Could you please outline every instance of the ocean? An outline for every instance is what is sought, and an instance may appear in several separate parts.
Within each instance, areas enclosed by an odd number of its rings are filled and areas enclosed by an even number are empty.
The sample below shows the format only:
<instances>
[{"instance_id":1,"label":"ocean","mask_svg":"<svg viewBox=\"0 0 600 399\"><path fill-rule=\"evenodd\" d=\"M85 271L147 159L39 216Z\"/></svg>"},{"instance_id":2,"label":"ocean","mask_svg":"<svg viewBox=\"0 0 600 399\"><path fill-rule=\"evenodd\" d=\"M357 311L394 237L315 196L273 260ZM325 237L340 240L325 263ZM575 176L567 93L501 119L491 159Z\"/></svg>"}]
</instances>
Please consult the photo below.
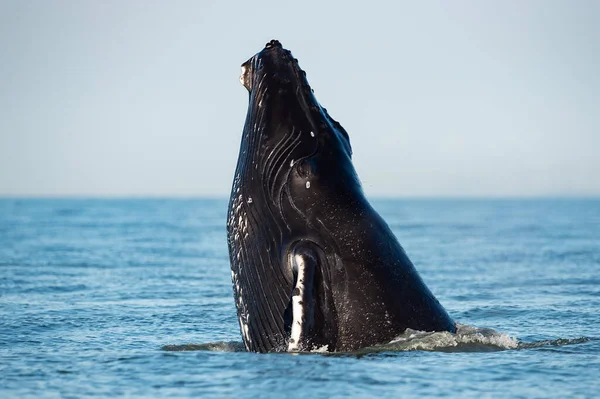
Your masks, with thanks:
<instances>
[{"instance_id":1,"label":"ocean","mask_svg":"<svg viewBox=\"0 0 600 399\"><path fill-rule=\"evenodd\" d=\"M244 351L234 305L225 230L227 199L0 199L0 398L80 398L105 397L156 398L376 398L600 398L600 199L412 199L371 201L393 230L426 283L460 327L457 334L408 331L389 343L353 353L256 354Z\"/></svg>"}]
</instances>

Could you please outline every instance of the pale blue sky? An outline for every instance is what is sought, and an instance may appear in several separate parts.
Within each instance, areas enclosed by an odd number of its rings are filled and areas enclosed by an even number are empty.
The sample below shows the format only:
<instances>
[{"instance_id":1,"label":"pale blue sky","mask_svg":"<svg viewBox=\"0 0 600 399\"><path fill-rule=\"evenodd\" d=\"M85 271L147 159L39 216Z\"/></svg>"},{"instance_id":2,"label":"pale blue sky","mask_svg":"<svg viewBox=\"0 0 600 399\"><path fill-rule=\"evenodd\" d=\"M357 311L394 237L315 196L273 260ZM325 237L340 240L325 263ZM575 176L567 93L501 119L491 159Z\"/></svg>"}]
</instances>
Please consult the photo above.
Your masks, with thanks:
<instances>
[{"instance_id":1,"label":"pale blue sky","mask_svg":"<svg viewBox=\"0 0 600 399\"><path fill-rule=\"evenodd\" d=\"M0 195L93 195L228 196L247 107L247 92L239 83L240 64L262 48L269 39L276 38L298 58L320 102L348 130L354 150L355 165L367 193L373 196L558 196L600 195L600 1L391 1L387 2L263 1L212 2L204 1L0 1Z\"/></svg>"}]
</instances>

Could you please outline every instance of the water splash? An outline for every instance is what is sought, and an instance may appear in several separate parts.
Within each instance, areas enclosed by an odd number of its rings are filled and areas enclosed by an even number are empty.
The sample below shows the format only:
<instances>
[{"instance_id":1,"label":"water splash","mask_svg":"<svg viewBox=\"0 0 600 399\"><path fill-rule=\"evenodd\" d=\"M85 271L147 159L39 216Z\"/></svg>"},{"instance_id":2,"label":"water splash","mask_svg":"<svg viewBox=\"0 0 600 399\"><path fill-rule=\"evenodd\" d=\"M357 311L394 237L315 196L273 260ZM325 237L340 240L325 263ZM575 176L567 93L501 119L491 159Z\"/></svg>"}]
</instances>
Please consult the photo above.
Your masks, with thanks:
<instances>
[{"instance_id":1,"label":"water splash","mask_svg":"<svg viewBox=\"0 0 600 399\"><path fill-rule=\"evenodd\" d=\"M408 329L402 334L397 337L387 344L378 345L360 350L359 353L382 352L392 351L392 352L421 350L426 351L451 352L483 352L498 351L512 349L517 349L519 344L516 338L510 337L509 335L487 328L480 328L457 323L457 329L456 333L444 332L425 332Z\"/></svg>"},{"instance_id":2,"label":"water splash","mask_svg":"<svg viewBox=\"0 0 600 399\"><path fill-rule=\"evenodd\" d=\"M551 340L545 340L533 342L521 342L517 339L506 334L487 328L481 328L457 323L457 333L443 332L426 332L409 329L388 343L373 346L361 349L354 352L328 352L326 346L305 353L317 353L331 355L365 355L373 353L390 352L423 351L446 352L493 352L497 351L530 349L548 346L558 346L582 344L596 339L597 338L582 337L570 339L562 338ZM242 342L228 341L230 342L219 341L211 343L201 344L164 345L161 350L170 351L208 351L231 352L244 352L245 348Z\"/></svg>"}]
</instances>

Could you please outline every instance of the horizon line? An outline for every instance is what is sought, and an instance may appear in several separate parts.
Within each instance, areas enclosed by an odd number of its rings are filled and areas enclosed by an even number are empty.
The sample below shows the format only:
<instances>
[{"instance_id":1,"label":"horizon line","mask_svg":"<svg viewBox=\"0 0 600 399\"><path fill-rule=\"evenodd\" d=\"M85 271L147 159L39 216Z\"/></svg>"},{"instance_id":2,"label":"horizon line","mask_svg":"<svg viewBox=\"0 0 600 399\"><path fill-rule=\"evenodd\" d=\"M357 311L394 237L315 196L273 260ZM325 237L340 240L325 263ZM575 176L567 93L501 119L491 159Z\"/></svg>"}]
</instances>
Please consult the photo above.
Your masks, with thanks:
<instances>
[{"instance_id":1,"label":"horizon line","mask_svg":"<svg viewBox=\"0 0 600 399\"><path fill-rule=\"evenodd\" d=\"M89 195L85 194L27 195L15 194L0 194L0 200L90 200L94 199L111 200L229 200L229 195L183 195L173 194L169 195L147 194L110 194L106 195L100 194ZM575 195L555 194L551 195L547 194L543 195L393 195L385 194L383 195L366 195L367 199L380 200L600 200L600 194L583 194Z\"/></svg>"}]
</instances>

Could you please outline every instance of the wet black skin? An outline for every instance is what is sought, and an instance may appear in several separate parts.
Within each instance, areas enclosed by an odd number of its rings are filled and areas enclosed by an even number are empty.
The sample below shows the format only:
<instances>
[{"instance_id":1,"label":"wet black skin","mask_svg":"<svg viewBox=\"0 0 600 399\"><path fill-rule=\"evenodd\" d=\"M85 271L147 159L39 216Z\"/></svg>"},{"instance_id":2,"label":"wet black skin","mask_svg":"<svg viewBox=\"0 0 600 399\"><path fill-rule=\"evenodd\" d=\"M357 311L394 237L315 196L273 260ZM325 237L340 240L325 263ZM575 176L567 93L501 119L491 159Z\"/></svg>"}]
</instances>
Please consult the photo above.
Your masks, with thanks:
<instances>
[{"instance_id":1,"label":"wet black skin","mask_svg":"<svg viewBox=\"0 0 600 399\"><path fill-rule=\"evenodd\" d=\"M266 47L243 65L245 72L240 79L249 92L249 104L229 207L227 229L235 300L244 342L248 350L260 352L288 351L292 323L300 320L301 332L298 350L310 350L327 346L328 351L348 351L390 341L408 328L426 331L455 331L455 324L424 283L391 230L366 199L351 160L352 152L347 132L318 103L297 61L276 41L270 41ZM302 319L294 318L292 296L297 294L298 266L305 271L302 299Z\"/></svg>"}]
</instances>

